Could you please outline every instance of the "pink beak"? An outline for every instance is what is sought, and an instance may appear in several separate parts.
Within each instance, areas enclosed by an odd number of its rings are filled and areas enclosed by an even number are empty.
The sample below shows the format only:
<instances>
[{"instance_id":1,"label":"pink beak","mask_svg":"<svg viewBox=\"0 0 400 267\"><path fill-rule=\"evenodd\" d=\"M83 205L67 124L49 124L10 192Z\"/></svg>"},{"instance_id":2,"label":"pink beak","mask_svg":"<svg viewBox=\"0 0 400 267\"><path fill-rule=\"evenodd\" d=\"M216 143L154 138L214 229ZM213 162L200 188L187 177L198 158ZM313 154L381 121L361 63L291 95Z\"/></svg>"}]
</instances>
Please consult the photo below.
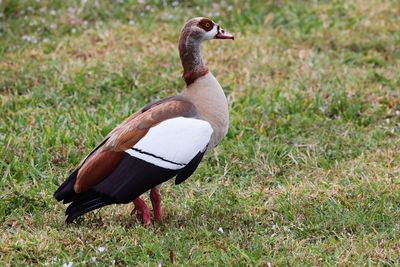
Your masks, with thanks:
<instances>
[{"instance_id":1,"label":"pink beak","mask_svg":"<svg viewBox=\"0 0 400 267\"><path fill-rule=\"evenodd\" d=\"M218 33L215 35L215 39L230 39L234 40L234 36L228 32L225 32L222 28L221 29L219 25L218 27Z\"/></svg>"}]
</instances>

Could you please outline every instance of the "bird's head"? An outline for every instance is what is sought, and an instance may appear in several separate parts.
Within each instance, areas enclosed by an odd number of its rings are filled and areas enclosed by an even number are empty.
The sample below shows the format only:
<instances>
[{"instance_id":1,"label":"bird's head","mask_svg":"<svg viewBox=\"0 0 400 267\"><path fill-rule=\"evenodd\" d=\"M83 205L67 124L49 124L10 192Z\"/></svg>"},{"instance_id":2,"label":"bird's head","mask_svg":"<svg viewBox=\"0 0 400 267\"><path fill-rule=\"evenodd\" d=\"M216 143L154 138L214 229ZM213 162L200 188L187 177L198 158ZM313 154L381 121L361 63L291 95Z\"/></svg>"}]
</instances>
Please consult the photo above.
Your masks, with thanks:
<instances>
[{"instance_id":1,"label":"bird's head","mask_svg":"<svg viewBox=\"0 0 400 267\"><path fill-rule=\"evenodd\" d=\"M210 19L203 17L198 17L190 20L185 24L181 32L179 43L179 51L181 60L184 70L183 78L188 86L198 78L208 74L208 69L203 62L200 53L200 46L203 41L215 39L234 39L233 35L225 31L217 24Z\"/></svg>"},{"instance_id":2,"label":"bird's head","mask_svg":"<svg viewBox=\"0 0 400 267\"><path fill-rule=\"evenodd\" d=\"M182 30L181 34L181 38L184 37L187 41L191 40L194 41L201 42L205 40L220 39L230 39L234 40L234 36L231 34L225 31L217 24L209 18L202 17L198 17L190 20L185 24Z\"/></svg>"}]
</instances>

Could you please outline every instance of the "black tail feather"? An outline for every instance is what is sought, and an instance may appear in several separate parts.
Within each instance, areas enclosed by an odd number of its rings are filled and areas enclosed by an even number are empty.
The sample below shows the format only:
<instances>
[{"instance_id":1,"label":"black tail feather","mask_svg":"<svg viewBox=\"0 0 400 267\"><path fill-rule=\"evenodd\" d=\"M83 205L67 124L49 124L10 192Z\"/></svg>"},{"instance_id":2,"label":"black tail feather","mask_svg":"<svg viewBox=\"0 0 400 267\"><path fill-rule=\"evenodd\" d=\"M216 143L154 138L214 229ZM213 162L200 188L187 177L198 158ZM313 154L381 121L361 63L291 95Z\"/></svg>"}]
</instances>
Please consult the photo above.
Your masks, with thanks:
<instances>
[{"instance_id":1,"label":"black tail feather","mask_svg":"<svg viewBox=\"0 0 400 267\"><path fill-rule=\"evenodd\" d=\"M86 192L78 194L76 196L72 203L68 207L66 210L67 219L66 220L67 223L70 223L80 216L86 213L104 206L109 205L115 203L115 200L105 195L90 190Z\"/></svg>"},{"instance_id":2,"label":"black tail feather","mask_svg":"<svg viewBox=\"0 0 400 267\"><path fill-rule=\"evenodd\" d=\"M91 194L89 196L85 196L85 194L84 194L78 198L71 203L67 208L65 212L66 215L72 213L73 213L78 210L83 208L83 206L91 205L91 204L96 202L97 201L102 199L102 196L98 196Z\"/></svg>"},{"instance_id":3,"label":"black tail feather","mask_svg":"<svg viewBox=\"0 0 400 267\"><path fill-rule=\"evenodd\" d=\"M67 217L66 222L69 223L73 222L75 219L84 214L95 209L111 204L116 203L112 198L100 193L91 190L81 193L76 193L74 190L74 185L76 181L76 177L79 170L79 168L72 172L71 175L66 180L57 190L54 194L54 198L59 201L63 201L64 204L72 202L66 210Z\"/></svg>"},{"instance_id":4,"label":"black tail feather","mask_svg":"<svg viewBox=\"0 0 400 267\"><path fill-rule=\"evenodd\" d=\"M76 219L84 214L96 209L100 208L104 206L112 204L112 202L109 202L105 200L98 200L97 202L92 204L92 205L86 207L78 210L73 213L68 214L66 221L67 223L71 223Z\"/></svg>"}]
</instances>

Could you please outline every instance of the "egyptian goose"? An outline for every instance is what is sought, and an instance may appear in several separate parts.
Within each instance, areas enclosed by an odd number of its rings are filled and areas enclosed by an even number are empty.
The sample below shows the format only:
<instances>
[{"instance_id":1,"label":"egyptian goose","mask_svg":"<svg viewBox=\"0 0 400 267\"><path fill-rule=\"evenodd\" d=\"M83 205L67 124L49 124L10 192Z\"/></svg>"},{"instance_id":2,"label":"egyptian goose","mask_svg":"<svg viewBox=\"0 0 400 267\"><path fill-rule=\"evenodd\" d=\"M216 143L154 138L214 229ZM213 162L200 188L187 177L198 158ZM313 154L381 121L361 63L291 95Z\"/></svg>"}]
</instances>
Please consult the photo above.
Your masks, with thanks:
<instances>
[{"instance_id":1,"label":"egyptian goose","mask_svg":"<svg viewBox=\"0 0 400 267\"><path fill-rule=\"evenodd\" d=\"M200 52L200 46L203 41L214 39L235 39L232 35L226 32L218 25L208 18L199 17L192 19L185 24L181 32L179 43L179 53L184 72L183 77L187 86L180 94L151 103L130 116L126 120L111 131L105 138L76 168L54 194L55 199L64 203L71 203L66 210L66 222L70 223L80 216L88 212L107 205L133 202L135 206L134 211L145 225L150 223L150 213L146 204L139 196L151 189L150 194L154 215L154 220L162 220L161 198L159 187L164 182L176 176L174 184L180 184L193 174L205 154L216 146L227 133L229 120L227 99L219 83L204 64Z\"/></svg>"}]
</instances>

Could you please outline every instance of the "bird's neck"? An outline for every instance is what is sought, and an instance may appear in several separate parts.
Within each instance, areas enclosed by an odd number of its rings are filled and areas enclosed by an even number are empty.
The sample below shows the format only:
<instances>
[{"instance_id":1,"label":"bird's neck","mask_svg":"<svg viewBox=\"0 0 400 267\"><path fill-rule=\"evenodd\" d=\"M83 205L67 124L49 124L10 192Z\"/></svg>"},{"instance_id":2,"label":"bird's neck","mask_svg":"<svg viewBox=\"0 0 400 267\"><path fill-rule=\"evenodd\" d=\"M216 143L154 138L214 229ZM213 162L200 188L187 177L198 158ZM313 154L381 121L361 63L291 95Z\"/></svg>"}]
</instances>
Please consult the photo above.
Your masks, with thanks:
<instances>
[{"instance_id":1,"label":"bird's neck","mask_svg":"<svg viewBox=\"0 0 400 267\"><path fill-rule=\"evenodd\" d=\"M180 57L183 68L183 77L188 87L192 83L197 79L205 75L208 73L208 68L204 64L201 55L200 51L200 47L201 41L191 38L189 34L182 33L179 43L179 49Z\"/></svg>"}]
</instances>

